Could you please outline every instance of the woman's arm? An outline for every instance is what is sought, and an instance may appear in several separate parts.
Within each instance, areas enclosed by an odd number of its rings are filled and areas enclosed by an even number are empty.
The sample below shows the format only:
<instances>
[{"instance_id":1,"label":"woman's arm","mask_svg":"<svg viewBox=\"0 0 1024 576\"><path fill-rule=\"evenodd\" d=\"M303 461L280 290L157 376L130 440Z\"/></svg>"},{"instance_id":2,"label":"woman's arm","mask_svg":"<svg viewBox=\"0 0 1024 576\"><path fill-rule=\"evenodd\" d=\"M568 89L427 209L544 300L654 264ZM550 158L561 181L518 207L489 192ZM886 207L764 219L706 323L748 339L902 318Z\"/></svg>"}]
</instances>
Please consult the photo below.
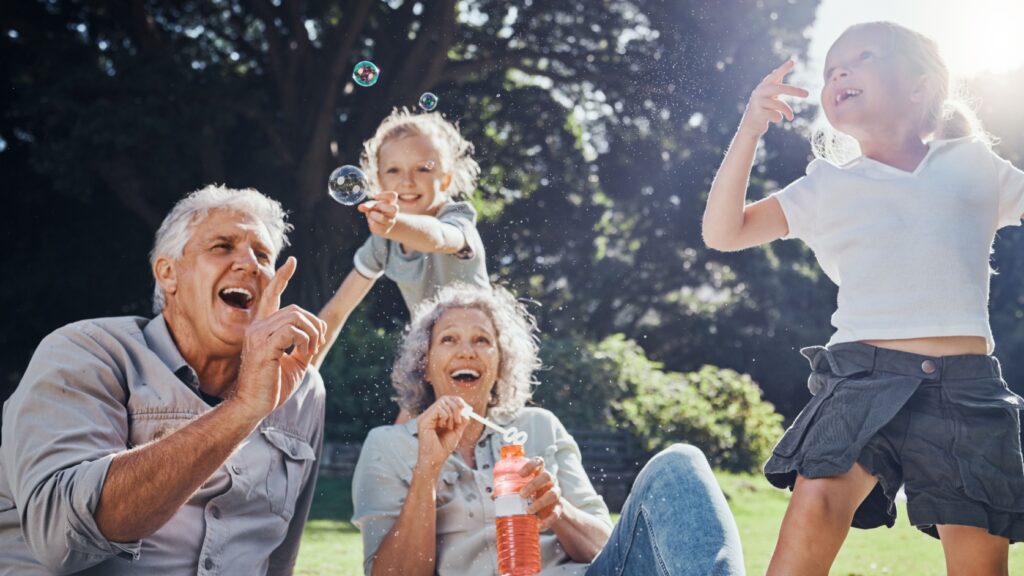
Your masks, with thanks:
<instances>
[{"instance_id":1,"label":"woman's arm","mask_svg":"<svg viewBox=\"0 0 1024 576\"><path fill-rule=\"evenodd\" d=\"M554 477L546 470L543 458L535 456L519 471L522 476L536 475L520 492L523 498L533 499L526 513L539 515L541 530L551 528L566 552L573 561L584 563L591 563L607 542L611 533L611 526L601 519L578 508L562 496L561 489L556 485Z\"/></svg>"},{"instance_id":2,"label":"woman's arm","mask_svg":"<svg viewBox=\"0 0 1024 576\"><path fill-rule=\"evenodd\" d=\"M461 413L464 402L458 397L446 396L438 400L421 414L417 423L418 433L418 455L409 489L398 519L378 548L374 557L372 575L431 575L435 573L436 559L436 486L440 472L445 461L457 445L469 422Z\"/></svg>"},{"instance_id":3,"label":"woman's arm","mask_svg":"<svg viewBox=\"0 0 1024 576\"><path fill-rule=\"evenodd\" d=\"M327 324L326 341L312 360L312 364L319 369L329 351L333 346L350 314L365 297L376 281L366 277L353 269L346 277L336 293L320 312L318 316Z\"/></svg>"},{"instance_id":4,"label":"woman's arm","mask_svg":"<svg viewBox=\"0 0 1024 576\"><path fill-rule=\"evenodd\" d=\"M746 191L758 141L767 130L769 123L781 123L783 119L793 120L793 112L789 106L777 98L784 94L801 97L807 96L807 91L782 83L783 77L793 69L794 62L789 60L766 77L753 92L739 127L712 185L703 219L703 238L708 247L724 251L734 251L762 244L784 236L788 231L788 225L781 207L776 199L770 197L745 207Z\"/></svg>"}]
</instances>

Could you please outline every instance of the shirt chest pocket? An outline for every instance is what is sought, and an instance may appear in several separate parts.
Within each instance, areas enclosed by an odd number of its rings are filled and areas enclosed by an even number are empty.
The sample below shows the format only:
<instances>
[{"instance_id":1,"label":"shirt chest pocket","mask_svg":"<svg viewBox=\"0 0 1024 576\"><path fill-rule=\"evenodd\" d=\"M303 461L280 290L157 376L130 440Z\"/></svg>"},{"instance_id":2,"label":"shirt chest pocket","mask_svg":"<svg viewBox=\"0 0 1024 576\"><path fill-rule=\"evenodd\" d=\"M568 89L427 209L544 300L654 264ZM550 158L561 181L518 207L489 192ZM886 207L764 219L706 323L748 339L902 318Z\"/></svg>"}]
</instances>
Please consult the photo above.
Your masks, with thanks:
<instances>
[{"instance_id":1,"label":"shirt chest pocket","mask_svg":"<svg viewBox=\"0 0 1024 576\"><path fill-rule=\"evenodd\" d=\"M454 470L443 470L439 478L436 508L436 531L439 537L443 539L447 535L452 535L468 531L472 518L468 517L472 511L471 506L472 502L462 495L458 485L459 473Z\"/></svg>"},{"instance_id":2,"label":"shirt chest pocket","mask_svg":"<svg viewBox=\"0 0 1024 576\"><path fill-rule=\"evenodd\" d=\"M315 454L308 442L272 428L267 428L260 431L268 443L270 456L266 485L271 511L280 516L286 521L290 521L294 513L296 502L311 465L315 460Z\"/></svg>"}]
</instances>

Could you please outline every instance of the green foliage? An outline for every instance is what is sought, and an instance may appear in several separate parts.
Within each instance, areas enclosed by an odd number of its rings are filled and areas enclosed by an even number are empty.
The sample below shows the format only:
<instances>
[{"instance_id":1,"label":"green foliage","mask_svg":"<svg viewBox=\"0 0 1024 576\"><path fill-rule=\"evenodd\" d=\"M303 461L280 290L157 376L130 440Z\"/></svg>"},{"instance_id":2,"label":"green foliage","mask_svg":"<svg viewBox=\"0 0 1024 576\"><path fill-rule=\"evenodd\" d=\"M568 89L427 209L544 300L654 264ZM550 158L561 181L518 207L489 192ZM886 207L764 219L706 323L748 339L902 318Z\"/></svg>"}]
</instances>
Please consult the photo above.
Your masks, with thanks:
<instances>
[{"instance_id":1,"label":"green foliage","mask_svg":"<svg viewBox=\"0 0 1024 576\"><path fill-rule=\"evenodd\" d=\"M652 370L651 377L637 383L634 395L619 403L621 414L642 441L646 450L654 452L681 440L701 448L714 466L731 471L752 471L757 469L768 456L773 444L782 433L782 418L769 403L763 401L760 390L750 377L728 369L706 366L697 371L684 374Z\"/></svg>"},{"instance_id":2,"label":"green foliage","mask_svg":"<svg viewBox=\"0 0 1024 576\"><path fill-rule=\"evenodd\" d=\"M600 429L617 425L613 405L628 394L636 382L645 377L652 364L638 345L620 335L613 335L596 344L579 336L544 338L541 345L541 354L545 370L538 375L541 384L535 390L533 396L535 403L553 411L565 425L571 428L585 428Z\"/></svg>"},{"instance_id":3,"label":"green foliage","mask_svg":"<svg viewBox=\"0 0 1024 576\"><path fill-rule=\"evenodd\" d=\"M654 452L677 442L686 442L701 448L714 466L733 471L755 471L767 457L773 444L782 433L781 416L762 398L760 389L750 377L730 370L706 365L696 372L681 373L665 371L661 363L650 360L638 344L618 333L594 344L578 337L546 340L542 347L545 363L549 368L534 396L537 403L555 412L569 427L585 428L624 427L634 434L646 451Z\"/></svg>"},{"instance_id":4,"label":"green foliage","mask_svg":"<svg viewBox=\"0 0 1024 576\"><path fill-rule=\"evenodd\" d=\"M327 390L325 434L329 440L362 441L368 431L374 427L393 422L398 412L397 405L391 398L394 394L390 379L398 334L391 334L381 328L371 328L365 320L365 315L358 312L349 321L320 369Z\"/></svg>"}]
</instances>

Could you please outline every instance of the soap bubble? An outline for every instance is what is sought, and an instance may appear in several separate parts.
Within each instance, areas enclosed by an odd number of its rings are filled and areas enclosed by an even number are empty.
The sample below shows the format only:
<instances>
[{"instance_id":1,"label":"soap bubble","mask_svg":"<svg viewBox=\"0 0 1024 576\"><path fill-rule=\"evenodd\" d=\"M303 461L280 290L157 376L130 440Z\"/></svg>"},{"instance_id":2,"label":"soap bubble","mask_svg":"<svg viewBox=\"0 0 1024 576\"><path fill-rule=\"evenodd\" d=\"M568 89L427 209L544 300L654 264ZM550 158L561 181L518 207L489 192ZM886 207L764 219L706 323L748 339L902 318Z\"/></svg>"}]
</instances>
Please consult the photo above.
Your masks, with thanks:
<instances>
[{"instance_id":1,"label":"soap bubble","mask_svg":"<svg viewBox=\"0 0 1024 576\"><path fill-rule=\"evenodd\" d=\"M336 201L344 205L351 206L357 204L366 198L369 192L369 185L367 177L358 167L346 165L335 169L330 176L328 184L328 194Z\"/></svg>"},{"instance_id":2,"label":"soap bubble","mask_svg":"<svg viewBox=\"0 0 1024 576\"><path fill-rule=\"evenodd\" d=\"M439 100L437 96L430 92L426 92L420 96L419 103L420 108L426 112L430 112L434 110L437 106Z\"/></svg>"},{"instance_id":3,"label":"soap bubble","mask_svg":"<svg viewBox=\"0 0 1024 576\"><path fill-rule=\"evenodd\" d=\"M355 82L361 86L366 87L374 85L379 78L380 72L377 66L373 63L369 61L362 61L355 65L353 72L353 78Z\"/></svg>"}]
</instances>

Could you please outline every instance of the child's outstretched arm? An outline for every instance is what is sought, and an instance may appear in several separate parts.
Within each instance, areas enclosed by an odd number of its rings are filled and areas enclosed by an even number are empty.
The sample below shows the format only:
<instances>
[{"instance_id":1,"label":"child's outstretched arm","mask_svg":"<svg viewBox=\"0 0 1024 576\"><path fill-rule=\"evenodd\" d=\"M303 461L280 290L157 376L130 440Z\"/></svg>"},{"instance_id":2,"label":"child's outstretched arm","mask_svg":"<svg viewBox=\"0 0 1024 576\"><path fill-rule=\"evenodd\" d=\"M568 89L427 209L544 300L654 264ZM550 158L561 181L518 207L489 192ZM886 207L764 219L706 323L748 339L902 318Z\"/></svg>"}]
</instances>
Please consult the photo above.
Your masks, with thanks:
<instances>
[{"instance_id":1,"label":"child's outstretched arm","mask_svg":"<svg viewBox=\"0 0 1024 576\"><path fill-rule=\"evenodd\" d=\"M453 254L463 249L466 242L464 234L457 227L443 222L432 216L399 213L397 202L397 192L381 192L375 200L359 205L358 209L366 214L371 233L399 243L406 249L424 253L438 253Z\"/></svg>"},{"instance_id":2,"label":"child's outstretched arm","mask_svg":"<svg viewBox=\"0 0 1024 576\"><path fill-rule=\"evenodd\" d=\"M326 337L326 344L322 346L312 360L312 364L319 369L329 351L337 339L344 325L351 313L365 297L374 284L376 280L364 276L354 269L347 276L335 294L317 315L327 324Z\"/></svg>"},{"instance_id":3,"label":"child's outstretched arm","mask_svg":"<svg viewBox=\"0 0 1024 576\"><path fill-rule=\"evenodd\" d=\"M703 219L703 238L708 247L723 251L735 251L759 245L780 238L788 233L787 221L778 200L770 197L745 206L746 191L758 141L768 129L769 123L781 124L783 119L793 120L794 114L791 108L778 98L782 95L805 97L809 94L806 90L783 83L783 79L795 66L794 60L789 60L765 77L752 94L738 129L712 185Z\"/></svg>"}]
</instances>

